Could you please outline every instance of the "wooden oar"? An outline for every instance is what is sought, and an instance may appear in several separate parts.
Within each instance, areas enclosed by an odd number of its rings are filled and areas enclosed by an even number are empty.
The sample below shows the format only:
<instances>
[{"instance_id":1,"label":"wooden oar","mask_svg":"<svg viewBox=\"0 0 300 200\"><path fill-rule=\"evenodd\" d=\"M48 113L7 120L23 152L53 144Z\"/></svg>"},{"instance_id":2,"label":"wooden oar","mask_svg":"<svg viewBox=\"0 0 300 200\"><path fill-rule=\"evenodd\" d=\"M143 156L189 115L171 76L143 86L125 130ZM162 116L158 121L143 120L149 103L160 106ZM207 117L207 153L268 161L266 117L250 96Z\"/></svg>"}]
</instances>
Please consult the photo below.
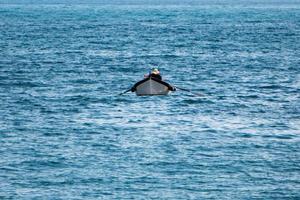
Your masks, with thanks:
<instances>
[{"instance_id":1,"label":"wooden oar","mask_svg":"<svg viewBox=\"0 0 300 200\"><path fill-rule=\"evenodd\" d=\"M183 88L176 86L174 86L175 88L180 90L189 92L194 95L199 96L206 96L204 95L199 93L193 92L193 91L189 89Z\"/></svg>"},{"instance_id":2,"label":"wooden oar","mask_svg":"<svg viewBox=\"0 0 300 200\"><path fill-rule=\"evenodd\" d=\"M122 95L132 90L131 89L131 88L127 90L117 95Z\"/></svg>"}]
</instances>

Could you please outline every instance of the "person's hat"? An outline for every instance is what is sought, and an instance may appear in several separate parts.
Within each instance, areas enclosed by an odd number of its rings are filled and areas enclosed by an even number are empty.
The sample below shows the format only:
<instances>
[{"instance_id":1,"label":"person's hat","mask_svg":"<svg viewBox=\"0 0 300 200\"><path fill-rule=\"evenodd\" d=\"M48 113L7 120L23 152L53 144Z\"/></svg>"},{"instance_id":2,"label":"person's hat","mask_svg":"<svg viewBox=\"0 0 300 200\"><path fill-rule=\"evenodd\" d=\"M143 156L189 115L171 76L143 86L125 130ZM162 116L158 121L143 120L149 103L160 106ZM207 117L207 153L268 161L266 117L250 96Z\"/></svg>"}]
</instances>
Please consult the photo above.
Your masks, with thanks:
<instances>
[{"instance_id":1,"label":"person's hat","mask_svg":"<svg viewBox=\"0 0 300 200\"><path fill-rule=\"evenodd\" d=\"M153 74L159 74L160 73L158 69L157 68L153 68L152 71Z\"/></svg>"}]
</instances>

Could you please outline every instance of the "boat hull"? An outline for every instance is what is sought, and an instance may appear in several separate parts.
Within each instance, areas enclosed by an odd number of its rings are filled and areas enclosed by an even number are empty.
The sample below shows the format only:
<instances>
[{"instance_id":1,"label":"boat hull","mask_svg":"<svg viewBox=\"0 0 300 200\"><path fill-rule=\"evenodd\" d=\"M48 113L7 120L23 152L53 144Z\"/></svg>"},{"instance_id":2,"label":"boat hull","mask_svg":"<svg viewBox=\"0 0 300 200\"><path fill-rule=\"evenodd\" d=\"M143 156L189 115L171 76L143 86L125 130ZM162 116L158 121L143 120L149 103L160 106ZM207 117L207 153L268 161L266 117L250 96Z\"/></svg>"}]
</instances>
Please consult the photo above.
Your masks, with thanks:
<instances>
[{"instance_id":1,"label":"boat hull","mask_svg":"<svg viewBox=\"0 0 300 200\"><path fill-rule=\"evenodd\" d=\"M140 81L134 85L131 91L137 93L135 94L139 96L150 95L167 95L170 90L171 92L173 87L167 83L163 81L153 78L147 78L141 81Z\"/></svg>"},{"instance_id":2,"label":"boat hull","mask_svg":"<svg viewBox=\"0 0 300 200\"><path fill-rule=\"evenodd\" d=\"M169 91L168 87L151 79L143 83L138 86L137 85L136 91L136 95L140 96L145 95L166 95L170 92Z\"/></svg>"}]
</instances>

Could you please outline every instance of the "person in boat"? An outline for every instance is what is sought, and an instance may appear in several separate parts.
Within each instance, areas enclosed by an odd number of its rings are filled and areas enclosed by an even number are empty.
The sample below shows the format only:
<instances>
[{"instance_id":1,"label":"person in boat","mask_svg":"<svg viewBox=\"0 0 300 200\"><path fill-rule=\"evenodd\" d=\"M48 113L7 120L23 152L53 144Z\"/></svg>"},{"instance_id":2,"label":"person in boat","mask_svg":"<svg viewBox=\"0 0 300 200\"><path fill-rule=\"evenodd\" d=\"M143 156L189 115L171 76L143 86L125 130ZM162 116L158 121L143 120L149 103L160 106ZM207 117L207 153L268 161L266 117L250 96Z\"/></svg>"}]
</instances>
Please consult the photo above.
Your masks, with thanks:
<instances>
[{"instance_id":1,"label":"person in boat","mask_svg":"<svg viewBox=\"0 0 300 200\"><path fill-rule=\"evenodd\" d=\"M155 78L159 80L162 80L162 76L160 74L159 70L157 68L153 68L150 72L150 73L143 76L146 78L151 77Z\"/></svg>"}]
</instances>

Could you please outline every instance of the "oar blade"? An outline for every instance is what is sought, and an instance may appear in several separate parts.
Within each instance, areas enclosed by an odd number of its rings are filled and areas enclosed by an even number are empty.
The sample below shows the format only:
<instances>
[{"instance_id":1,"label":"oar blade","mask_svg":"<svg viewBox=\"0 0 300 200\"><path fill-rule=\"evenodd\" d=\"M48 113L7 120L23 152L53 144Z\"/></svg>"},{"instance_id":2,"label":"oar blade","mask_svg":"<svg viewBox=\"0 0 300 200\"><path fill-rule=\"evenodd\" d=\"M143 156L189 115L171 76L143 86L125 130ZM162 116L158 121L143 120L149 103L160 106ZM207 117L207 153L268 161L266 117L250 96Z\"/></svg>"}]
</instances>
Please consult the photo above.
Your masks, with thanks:
<instances>
[{"instance_id":1,"label":"oar blade","mask_svg":"<svg viewBox=\"0 0 300 200\"><path fill-rule=\"evenodd\" d=\"M189 92L194 95L197 96L205 96L203 94L195 92L189 89L183 88L176 86L175 87L175 88L183 91Z\"/></svg>"}]
</instances>

